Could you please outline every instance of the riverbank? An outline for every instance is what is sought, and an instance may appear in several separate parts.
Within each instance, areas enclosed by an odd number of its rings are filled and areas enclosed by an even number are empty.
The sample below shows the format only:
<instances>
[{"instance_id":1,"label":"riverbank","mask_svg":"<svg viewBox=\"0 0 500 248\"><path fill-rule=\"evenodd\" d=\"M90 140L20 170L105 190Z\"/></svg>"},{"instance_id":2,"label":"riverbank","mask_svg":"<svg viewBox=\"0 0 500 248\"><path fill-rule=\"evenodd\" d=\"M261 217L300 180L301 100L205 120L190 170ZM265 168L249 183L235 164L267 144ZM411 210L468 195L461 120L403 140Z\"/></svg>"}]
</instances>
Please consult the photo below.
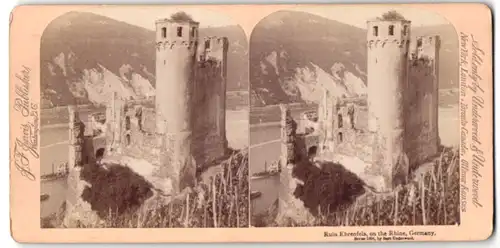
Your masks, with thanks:
<instances>
[{"instance_id":1,"label":"riverbank","mask_svg":"<svg viewBox=\"0 0 500 248\"><path fill-rule=\"evenodd\" d=\"M68 172L60 172L62 173L57 173L42 175L40 177L42 183L48 181L52 181L64 178L68 175Z\"/></svg>"}]
</instances>

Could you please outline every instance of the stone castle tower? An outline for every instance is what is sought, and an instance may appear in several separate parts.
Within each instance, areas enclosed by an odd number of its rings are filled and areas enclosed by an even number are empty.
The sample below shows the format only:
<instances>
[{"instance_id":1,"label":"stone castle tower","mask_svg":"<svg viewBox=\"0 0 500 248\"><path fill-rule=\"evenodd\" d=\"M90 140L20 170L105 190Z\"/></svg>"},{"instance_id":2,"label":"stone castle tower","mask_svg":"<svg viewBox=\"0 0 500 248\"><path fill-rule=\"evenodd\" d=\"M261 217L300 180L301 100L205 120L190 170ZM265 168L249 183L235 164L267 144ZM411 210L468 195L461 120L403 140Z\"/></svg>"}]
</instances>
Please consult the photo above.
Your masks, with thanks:
<instances>
[{"instance_id":1,"label":"stone castle tower","mask_svg":"<svg viewBox=\"0 0 500 248\"><path fill-rule=\"evenodd\" d=\"M296 135L287 128L287 120L291 118L286 108L281 108L282 134L282 160L287 165L290 157L295 156L308 158L311 153L314 160L337 162L356 175L368 186L378 192L388 192L400 185L407 183L412 170L424 164L431 164L439 156L438 113L439 55L440 43L439 36L425 36L412 39L410 34L411 22L407 20L377 20L367 21L367 64L368 92L367 96L336 97L326 89L318 108L318 121L314 132L309 133L305 132ZM279 206L279 216L305 216L306 210L300 203L295 192L302 186L298 174L293 174L281 163ZM286 148L290 142L304 146L291 152ZM319 150L318 155L314 154L315 149Z\"/></svg>"},{"instance_id":2,"label":"stone castle tower","mask_svg":"<svg viewBox=\"0 0 500 248\"><path fill-rule=\"evenodd\" d=\"M440 144L438 128L438 124L439 86L439 60L440 40L439 36L423 36L417 37L412 46L412 53L409 62L409 82L405 96L407 105L405 110L407 123L406 122L407 135L405 144L409 158L412 167L416 164L424 162L428 154L437 154Z\"/></svg>"},{"instance_id":3,"label":"stone castle tower","mask_svg":"<svg viewBox=\"0 0 500 248\"><path fill-rule=\"evenodd\" d=\"M410 26L411 22L406 20L375 20L368 21L367 46L367 53L368 59L367 63L368 87L368 130L376 134L373 152L375 156L373 162L380 165L379 169L381 174L386 175L386 186L391 187L393 176L397 171L398 164L401 158L401 155L405 156L404 142L405 138L405 104L404 93L408 83L408 57L410 42Z\"/></svg>"},{"instance_id":4,"label":"stone castle tower","mask_svg":"<svg viewBox=\"0 0 500 248\"><path fill-rule=\"evenodd\" d=\"M122 130L122 121L118 121L124 118L124 101L118 97L116 92L113 92L111 97L109 106L106 109L106 117L107 121L106 123L108 130L113 130L112 135L107 136L106 144L106 148L107 152L111 153L115 152L119 153L121 152Z\"/></svg>"},{"instance_id":5,"label":"stone castle tower","mask_svg":"<svg viewBox=\"0 0 500 248\"><path fill-rule=\"evenodd\" d=\"M179 179L182 169L194 167L191 148L192 138L192 116L193 108L192 99L195 76L195 68L198 40L198 31L199 23L188 20L179 20L161 19L156 21L156 95L155 99L156 121L156 131L159 142L158 145L161 151L160 159L161 167L160 173L169 175L174 179ZM180 187L178 182L173 182L174 188Z\"/></svg>"},{"instance_id":6,"label":"stone castle tower","mask_svg":"<svg viewBox=\"0 0 500 248\"><path fill-rule=\"evenodd\" d=\"M69 124L69 135L68 168L71 169L82 166L83 164L84 128L83 124L80 119L79 114L75 109L75 106L68 106Z\"/></svg>"},{"instance_id":7,"label":"stone castle tower","mask_svg":"<svg viewBox=\"0 0 500 248\"><path fill-rule=\"evenodd\" d=\"M226 122L226 115L225 111L226 99L227 75L227 54L229 46L229 41L227 37L206 37L201 45L199 46L201 51L200 56L199 65L205 68L204 63L211 60L214 64L210 66L211 73L204 73L205 70L201 69L202 77L208 76L215 84L215 91L212 95L215 103L214 109L215 109L217 135L222 139L221 141L224 148L227 148L226 128L225 130ZM200 83L205 85L198 85L198 87L207 87L205 79L198 77Z\"/></svg>"},{"instance_id":8,"label":"stone castle tower","mask_svg":"<svg viewBox=\"0 0 500 248\"><path fill-rule=\"evenodd\" d=\"M89 203L83 200L82 193L85 187L89 186L81 176L82 168L95 168L84 165L92 165L96 162L119 164L123 166L131 166L124 157L140 159L156 167L152 172L134 171L139 174L148 173L145 177L152 178L158 188L166 195L175 195L187 187L195 185L197 180L196 168L204 168L220 162L228 150L226 135L226 113L227 56L229 41L224 37L207 37L199 42L199 23L191 20L183 20L161 19L156 22L156 93L153 105L152 99L125 99L116 92L113 92L106 107L105 121L89 135L84 135L85 125L80 119L73 106L69 106L69 168L67 202L68 221L72 219L84 220L93 224L96 218Z\"/></svg>"},{"instance_id":9,"label":"stone castle tower","mask_svg":"<svg viewBox=\"0 0 500 248\"><path fill-rule=\"evenodd\" d=\"M172 133L177 133L183 131L190 131L191 116L189 114L191 111L189 103L193 92L193 85L195 74L195 66L198 38L198 29L199 23L191 21L175 21L167 19L156 20L156 105L156 129L159 134ZM169 120L169 116L176 116L177 118Z\"/></svg>"},{"instance_id":10,"label":"stone castle tower","mask_svg":"<svg viewBox=\"0 0 500 248\"><path fill-rule=\"evenodd\" d=\"M428 115L430 125L428 127L432 137L437 138L431 141L436 146L440 145L438 129L437 127L438 123L438 109L431 107L439 104L439 100L437 92L439 92L439 52L441 44L440 36L427 36L425 37L418 37L416 44L416 58L412 59L422 59L427 60L428 64L426 66L429 74L424 75L426 81L425 85L430 88L427 90L430 94L427 99L421 101L422 105L427 106L429 110Z\"/></svg>"}]
</instances>

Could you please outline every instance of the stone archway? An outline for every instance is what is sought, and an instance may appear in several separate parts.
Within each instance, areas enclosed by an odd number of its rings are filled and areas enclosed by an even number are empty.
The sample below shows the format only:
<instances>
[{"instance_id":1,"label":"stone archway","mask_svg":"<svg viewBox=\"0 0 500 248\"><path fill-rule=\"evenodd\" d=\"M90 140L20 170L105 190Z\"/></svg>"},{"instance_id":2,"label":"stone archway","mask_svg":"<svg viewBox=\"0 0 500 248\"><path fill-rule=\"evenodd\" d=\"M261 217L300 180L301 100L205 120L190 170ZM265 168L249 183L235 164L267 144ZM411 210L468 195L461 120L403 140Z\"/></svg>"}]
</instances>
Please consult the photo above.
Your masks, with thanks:
<instances>
[{"instance_id":1,"label":"stone archway","mask_svg":"<svg viewBox=\"0 0 500 248\"><path fill-rule=\"evenodd\" d=\"M100 162L101 160L104 156L105 152L105 148L100 148L96 150L95 157L97 162Z\"/></svg>"},{"instance_id":2,"label":"stone archway","mask_svg":"<svg viewBox=\"0 0 500 248\"><path fill-rule=\"evenodd\" d=\"M307 155L309 160L314 160L314 159L317 155L317 146L313 146L315 145L308 147Z\"/></svg>"}]
</instances>

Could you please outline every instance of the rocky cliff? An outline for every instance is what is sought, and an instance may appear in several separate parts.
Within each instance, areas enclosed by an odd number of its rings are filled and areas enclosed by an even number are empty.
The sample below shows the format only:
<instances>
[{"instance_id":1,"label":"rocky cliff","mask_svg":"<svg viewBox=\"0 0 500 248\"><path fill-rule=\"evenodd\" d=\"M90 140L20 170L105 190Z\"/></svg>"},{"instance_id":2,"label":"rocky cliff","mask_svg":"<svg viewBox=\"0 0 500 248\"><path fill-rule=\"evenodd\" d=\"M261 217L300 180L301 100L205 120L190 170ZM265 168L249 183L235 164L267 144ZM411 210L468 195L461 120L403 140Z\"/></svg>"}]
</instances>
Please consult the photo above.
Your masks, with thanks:
<instances>
[{"instance_id":1,"label":"rocky cliff","mask_svg":"<svg viewBox=\"0 0 500 248\"><path fill-rule=\"evenodd\" d=\"M79 12L69 12L52 21L44 31L41 42L41 90L43 107L62 106L75 103L88 104L103 104L111 91L117 91L124 98L135 99L154 95L155 79L155 31L132 25L95 14ZM228 84L227 88L229 92L247 90L248 86L248 44L243 30L237 26L226 26L205 28L200 29L200 37L209 36L225 36L229 38L230 43L228 55ZM229 94L228 98L241 96L239 94Z\"/></svg>"},{"instance_id":2,"label":"rocky cliff","mask_svg":"<svg viewBox=\"0 0 500 248\"><path fill-rule=\"evenodd\" d=\"M250 41L250 70L251 96L252 106L261 106L286 102L316 102L321 98L321 87L328 88L337 95L355 96L366 93L366 30L305 12L287 11L279 11L270 15L257 24L252 33ZM416 27L412 28L412 36L429 35L440 35L442 39L440 74L441 89L452 89L458 86L458 71L457 58L458 40L454 29L450 24L442 26ZM459 101L455 93L452 97L443 98L447 102ZM443 93L450 94L454 92L444 90Z\"/></svg>"}]
</instances>

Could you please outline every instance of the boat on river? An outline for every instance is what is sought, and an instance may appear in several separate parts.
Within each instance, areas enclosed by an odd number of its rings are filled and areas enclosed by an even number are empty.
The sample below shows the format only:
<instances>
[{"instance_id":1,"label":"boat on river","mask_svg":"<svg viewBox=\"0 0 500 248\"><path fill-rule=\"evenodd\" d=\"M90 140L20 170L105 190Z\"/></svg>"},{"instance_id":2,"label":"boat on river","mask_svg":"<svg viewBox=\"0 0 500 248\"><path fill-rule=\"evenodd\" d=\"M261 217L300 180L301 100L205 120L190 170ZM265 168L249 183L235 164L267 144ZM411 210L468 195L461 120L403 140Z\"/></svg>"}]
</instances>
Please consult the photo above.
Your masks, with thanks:
<instances>
[{"instance_id":1,"label":"boat on river","mask_svg":"<svg viewBox=\"0 0 500 248\"><path fill-rule=\"evenodd\" d=\"M265 163L264 168L265 166L264 171L258 172L253 174L251 178L252 180L257 179L266 178L274 176L279 174L280 172L279 162L274 162L268 169L267 163Z\"/></svg>"}]
</instances>

